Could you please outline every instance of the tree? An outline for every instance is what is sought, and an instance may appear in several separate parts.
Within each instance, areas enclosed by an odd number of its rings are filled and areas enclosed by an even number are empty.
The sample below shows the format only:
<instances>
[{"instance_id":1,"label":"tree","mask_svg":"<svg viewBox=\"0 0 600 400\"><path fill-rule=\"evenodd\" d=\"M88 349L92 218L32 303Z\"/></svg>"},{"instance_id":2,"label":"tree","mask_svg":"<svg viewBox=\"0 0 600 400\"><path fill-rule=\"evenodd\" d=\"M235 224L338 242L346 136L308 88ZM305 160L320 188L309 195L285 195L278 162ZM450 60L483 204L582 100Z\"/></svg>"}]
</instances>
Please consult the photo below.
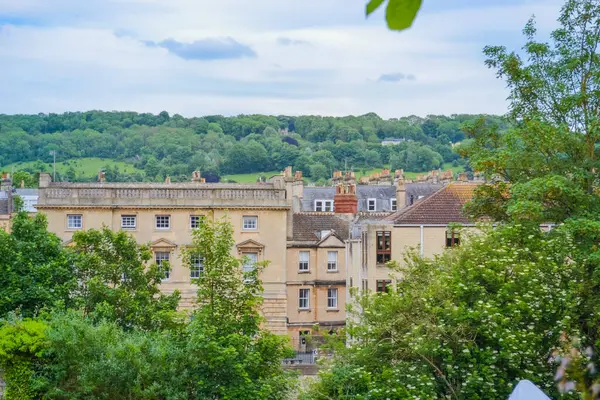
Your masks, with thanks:
<instances>
[{"instance_id":1,"label":"tree","mask_svg":"<svg viewBox=\"0 0 600 400\"><path fill-rule=\"evenodd\" d=\"M292 387L292 382L282 368L282 359L289 354L288 341L261 328L263 318L260 313L263 288L259 277L262 270L267 267L268 261L249 265L250 259L238 259L230 254L235 244L232 225L225 219L214 221L209 218L197 229L193 231L192 245L184 252L183 261L191 268L197 268L200 262L203 268L195 282L197 286L197 308L186 331L185 361L191 376L202 376L202 380L195 380L195 398L284 399Z\"/></svg>"},{"instance_id":2,"label":"tree","mask_svg":"<svg viewBox=\"0 0 600 400\"><path fill-rule=\"evenodd\" d=\"M0 289L0 319L16 309L22 316L34 316L42 310L56 306L67 307L73 305L73 299L71 294L77 284L72 265L72 259L64 249L61 241L55 234L47 232L47 220L44 214L38 214L32 218L27 216L27 212L20 212L13 218L11 234L0 231Z\"/></svg>"},{"instance_id":3,"label":"tree","mask_svg":"<svg viewBox=\"0 0 600 400\"><path fill-rule=\"evenodd\" d=\"M82 310L95 321L104 320L112 321L125 329L139 328L149 330L158 330L178 324L176 312L180 297L178 290L170 294L161 293L159 286L165 274L164 266L159 267L155 264L147 265L153 256L147 245L138 245L134 238L123 231L115 232L105 227L100 230L79 231L74 234L72 250L75 254L75 275L80 283L74 293Z\"/></svg>"},{"instance_id":4,"label":"tree","mask_svg":"<svg viewBox=\"0 0 600 400\"><path fill-rule=\"evenodd\" d=\"M424 259L414 253L409 255L404 266L394 266L402 278L390 293L370 293L359 295L348 326L349 347L336 346L336 355L332 364L321 373L321 380L309 392L307 399L403 399L416 398L439 399L506 399L520 379L528 379L539 385L548 393L558 395L553 381L558 363L547 361L553 351L561 346L561 331L571 332L570 318L578 301L573 290L577 269L566 267L565 258L574 255L575 249L566 230L559 229L549 234L544 233L535 225L514 224L486 230L432 260Z\"/></svg>"}]
</instances>

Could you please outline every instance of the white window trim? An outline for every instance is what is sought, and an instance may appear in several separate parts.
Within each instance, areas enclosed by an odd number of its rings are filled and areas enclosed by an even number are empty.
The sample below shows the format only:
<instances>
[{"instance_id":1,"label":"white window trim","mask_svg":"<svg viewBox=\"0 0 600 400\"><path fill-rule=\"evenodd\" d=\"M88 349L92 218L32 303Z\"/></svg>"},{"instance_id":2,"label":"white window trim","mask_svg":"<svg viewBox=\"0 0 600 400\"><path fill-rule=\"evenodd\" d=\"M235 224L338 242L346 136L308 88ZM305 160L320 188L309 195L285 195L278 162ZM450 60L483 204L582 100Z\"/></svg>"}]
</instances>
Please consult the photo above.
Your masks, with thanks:
<instances>
[{"instance_id":1,"label":"white window trim","mask_svg":"<svg viewBox=\"0 0 600 400\"><path fill-rule=\"evenodd\" d=\"M203 272L204 270L204 257L202 256L195 256L191 258L191 262L192 264L190 270L190 278L193 279L198 279ZM194 271L198 271L198 276L192 276L193 272L196 272ZM199 263L194 262L199 259ZM195 268L198 267L197 269Z\"/></svg>"},{"instance_id":2,"label":"white window trim","mask_svg":"<svg viewBox=\"0 0 600 400\"><path fill-rule=\"evenodd\" d=\"M398 210L397 203L397 199L395 198L391 198L390 201L390 210L392 211L396 211Z\"/></svg>"},{"instance_id":3,"label":"white window trim","mask_svg":"<svg viewBox=\"0 0 600 400\"><path fill-rule=\"evenodd\" d=\"M137 216L135 215L121 215L121 228L124 229L136 229L137 227ZM133 218L133 222L134 222L133 226L124 226L123 222L124 218Z\"/></svg>"},{"instance_id":4,"label":"white window trim","mask_svg":"<svg viewBox=\"0 0 600 400\"><path fill-rule=\"evenodd\" d=\"M243 216L242 219L242 230L245 231L257 231L258 229L258 216ZM251 218L255 220L255 227L253 228L246 228L245 225L246 225L245 222L247 218Z\"/></svg>"},{"instance_id":5,"label":"white window trim","mask_svg":"<svg viewBox=\"0 0 600 400\"><path fill-rule=\"evenodd\" d=\"M314 211L317 212L333 212L334 210L334 200L330 200L320 199L319 200L315 200L314 205ZM317 210L318 206L317 205L319 202L321 210Z\"/></svg>"},{"instance_id":6,"label":"white window trim","mask_svg":"<svg viewBox=\"0 0 600 400\"><path fill-rule=\"evenodd\" d=\"M81 214L67 214L67 229L72 230L78 230L83 229L83 215ZM69 217L79 217L80 226L71 226L71 218Z\"/></svg>"},{"instance_id":7,"label":"white window trim","mask_svg":"<svg viewBox=\"0 0 600 400\"><path fill-rule=\"evenodd\" d=\"M327 256L327 271L330 272L338 272L338 255L339 257L338 251L328 251ZM329 258L329 254L334 252L335 256L335 261L331 261ZM334 269L330 269L330 264L335 264L335 268Z\"/></svg>"},{"instance_id":8,"label":"white window trim","mask_svg":"<svg viewBox=\"0 0 600 400\"><path fill-rule=\"evenodd\" d=\"M373 212L376 211L376 199L374 198L368 198L367 201L367 209L369 212ZM373 210L371 210L370 204L372 200L373 202Z\"/></svg>"},{"instance_id":9,"label":"white window trim","mask_svg":"<svg viewBox=\"0 0 600 400\"><path fill-rule=\"evenodd\" d=\"M310 252L308 251L300 251L298 255L298 271L301 272L309 272L310 270ZM305 261L302 260L302 255L304 254L308 254L308 259ZM302 263L306 263L306 269L301 269L301 267L300 267Z\"/></svg>"},{"instance_id":10,"label":"white window trim","mask_svg":"<svg viewBox=\"0 0 600 400\"><path fill-rule=\"evenodd\" d=\"M336 288L328 288L327 297L327 309L338 309L338 302L339 290ZM335 305L331 307L329 305L329 301L330 299L334 299L335 301ZM335 295L334 297L330 297L330 291L333 291L331 292L336 294Z\"/></svg>"},{"instance_id":11,"label":"white window trim","mask_svg":"<svg viewBox=\"0 0 600 400\"><path fill-rule=\"evenodd\" d=\"M204 215L190 215L189 221L189 225L190 229L195 229L199 228L202 223ZM198 227L193 227L192 224L192 218L193 218L196 217L198 218Z\"/></svg>"},{"instance_id":12,"label":"white window trim","mask_svg":"<svg viewBox=\"0 0 600 400\"><path fill-rule=\"evenodd\" d=\"M310 289L306 289L302 288L303 289L299 289L298 294L298 309L303 310L309 310L310 308ZM301 307L300 304L300 300L304 298L301 297L301 294L303 290L307 291L306 301L306 305L305 307Z\"/></svg>"},{"instance_id":13,"label":"white window trim","mask_svg":"<svg viewBox=\"0 0 600 400\"><path fill-rule=\"evenodd\" d=\"M171 215L155 215L155 229L160 230L167 230L171 229ZM158 217L167 217L168 219L168 227L158 227Z\"/></svg>"},{"instance_id":14,"label":"white window trim","mask_svg":"<svg viewBox=\"0 0 600 400\"><path fill-rule=\"evenodd\" d=\"M162 265L158 263L157 255L160 253L164 253L168 254L167 259L162 259L159 261L165 261L169 263L170 263L170 259L171 255L169 251L155 251L154 258L155 263L157 264L160 269ZM162 281L169 281L170 279L172 270L170 268L166 273L164 279L163 277Z\"/></svg>"}]
</instances>

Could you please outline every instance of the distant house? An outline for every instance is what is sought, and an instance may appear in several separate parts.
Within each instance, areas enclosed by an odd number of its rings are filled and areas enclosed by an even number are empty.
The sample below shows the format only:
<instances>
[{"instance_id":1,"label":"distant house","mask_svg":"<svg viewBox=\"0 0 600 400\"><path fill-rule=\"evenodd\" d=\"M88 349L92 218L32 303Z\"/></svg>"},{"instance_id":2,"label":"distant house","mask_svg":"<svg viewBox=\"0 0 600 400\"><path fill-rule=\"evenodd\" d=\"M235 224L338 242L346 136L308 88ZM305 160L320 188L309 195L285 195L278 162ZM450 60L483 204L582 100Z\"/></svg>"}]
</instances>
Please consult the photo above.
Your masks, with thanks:
<instances>
[{"instance_id":1,"label":"distant house","mask_svg":"<svg viewBox=\"0 0 600 400\"><path fill-rule=\"evenodd\" d=\"M404 138L389 138L382 140L381 145L385 146L392 145L397 145L401 143L406 141L406 139Z\"/></svg>"}]
</instances>

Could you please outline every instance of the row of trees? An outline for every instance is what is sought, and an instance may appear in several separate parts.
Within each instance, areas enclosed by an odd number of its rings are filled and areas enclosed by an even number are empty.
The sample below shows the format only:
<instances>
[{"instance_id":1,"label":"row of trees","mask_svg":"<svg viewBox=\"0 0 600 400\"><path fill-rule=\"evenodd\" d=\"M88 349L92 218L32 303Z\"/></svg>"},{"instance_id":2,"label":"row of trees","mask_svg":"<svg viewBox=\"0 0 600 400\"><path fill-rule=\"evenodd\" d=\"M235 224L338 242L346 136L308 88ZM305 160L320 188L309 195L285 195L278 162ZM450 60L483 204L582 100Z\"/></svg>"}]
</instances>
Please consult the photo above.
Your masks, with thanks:
<instances>
[{"instance_id":1,"label":"row of trees","mask_svg":"<svg viewBox=\"0 0 600 400\"><path fill-rule=\"evenodd\" d=\"M130 162L143 171L147 180L162 179L169 174L173 180L188 179L193 170L198 169L212 175L258 172L280 170L291 164L316 180L330 177L332 171L345 166L370 169L390 165L417 172L438 168L441 164L455 161L460 157L452 150L452 144L465 139L461 127L464 123L475 120L479 116L459 115L450 117L432 116L425 119L414 117L384 120L374 114L339 118L307 116L299 117L272 117L260 115L229 117L214 116L186 119L177 115L170 117L165 111L157 116L124 112L106 112L92 111L83 113L0 116L0 165L39 160L45 163L52 162L51 151L57 151L57 162L90 156ZM403 138L408 141L398 146L381 146L381 140L388 137ZM87 179L72 171L62 176L74 180ZM498 116L486 118L504 128L504 122ZM131 174L123 178L130 180L145 178ZM34 166L27 170L31 173L39 172ZM415 151L420 154L408 160Z\"/></svg>"},{"instance_id":2,"label":"row of trees","mask_svg":"<svg viewBox=\"0 0 600 400\"><path fill-rule=\"evenodd\" d=\"M523 49L525 57L500 47L486 47L487 65L496 69L510 89L510 112L513 128L503 132L483 122L472 124L468 130L474 140L462 149L475 169L485 172L493 181L480 187L466 211L472 216L493 218L495 226L482 226L480 232L432 261L415 254L409 254L402 264L394 265L401 280L388 294L357 295L355 317L349 325L350 346L337 346L336 356L306 395L306 399L506 399L519 380L528 378L554 399L597 399L600 392L600 376L597 369L600 359L600 234L599 155L600 60L596 49L600 39L600 2L593 0L567 0L550 43L538 42L533 19L524 30L527 42ZM550 231L540 230L541 223L555 225Z\"/></svg>"},{"instance_id":3,"label":"row of trees","mask_svg":"<svg viewBox=\"0 0 600 400\"><path fill-rule=\"evenodd\" d=\"M242 273L242 260L232 257L230 250L233 245L232 226L226 221L208 221L193 233L193 245L187 248L183 261L189 267L199 255L203 257L203 272L195 282L198 287L196 309L189 313L177 312L180 295L177 291L171 294L161 293L158 286L169 265L150 263L151 253L146 245L139 246L129 234L102 229L75 233L71 246L65 248L57 236L46 231L46 218L40 214L32 218L21 212L14 219L12 234L0 232L0 250L3 255L0 265L0 372L7 384L5 396L6 400L52 399L284 399L294 387L294 378L282 370L282 360L289 352L288 341L261 329L262 285L258 277L265 263L248 272Z\"/></svg>"}]
</instances>

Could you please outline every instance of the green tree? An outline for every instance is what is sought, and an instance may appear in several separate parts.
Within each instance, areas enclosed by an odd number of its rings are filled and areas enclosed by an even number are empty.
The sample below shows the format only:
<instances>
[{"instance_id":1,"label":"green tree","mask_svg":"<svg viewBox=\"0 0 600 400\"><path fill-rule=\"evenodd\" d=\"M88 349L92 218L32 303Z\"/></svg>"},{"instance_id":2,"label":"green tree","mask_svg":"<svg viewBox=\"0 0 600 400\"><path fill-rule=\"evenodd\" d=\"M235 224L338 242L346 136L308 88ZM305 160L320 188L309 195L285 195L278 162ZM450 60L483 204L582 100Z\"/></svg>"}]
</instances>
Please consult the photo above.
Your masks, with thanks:
<instances>
[{"instance_id":1,"label":"green tree","mask_svg":"<svg viewBox=\"0 0 600 400\"><path fill-rule=\"evenodd\" d=\"M76 256L74 265L76 278L80 283L74 293L84 313L96 321L105 319L116 323L127 330L136 327L148 330L158 330L178 324L176 312L180 297L178 290L168 294L161 293L159 286L165 274L164 267L160 268L155 264L147 265L153 256L148 246L138 244L132 236L123 231L115 232L105 227L100 230L77 231L73 236L73 244L71 248Z\"/></svg>"},{"instance_id":2,"label":"green tree","mask_svg":"<svg viewBox=\"0 0 600 400\"><path fill-rule=\"evenodd\" d=\"M0 319L10 312L17 309L22 316L33 316L43 309L52 307L58 304L69 306L73 304L73 299L71 295L77 284L72 264L72 259L64 249L61 241L55 234L47 232L47 220L44 214L38 214L32 218L27 216L26 212L20 212L12 219L12 230L10 234L0 231L0 291Z\"/></svg>"},{"instance_id":3,"label":"green tree","mask_svg":"<svg viewBox=\"0 0 600 400\"><path fill-rule=\"evenodd\" d=\"M293 382L282 368L282 359L289 354L288 339L274 335L261 327L264 320L260 313L263 289L259 276L262 270L268 267L268 261L251 264L248 258L238 259L231 255L231 250L235 245L232 225L225 219L214 221L209 219L193 232L192 245L184 251L183 262L191 268L197 268L201 262L202 270L195 282L197 286L197 308L186 331L185 363L191 376L201 376L202 380L195 380L195 398L284 399L293 387Z\"/></svg>"},{"instance_id":4,"label":"green tree","mask_svg":"<svg viewBox=\"0 0 600 400\"><path fill-rule=\"evenodd\" d=\"M386 9L386 19L389 29L396 30L402 30L410 28L421 6L422 0L389 0ZM368 16L382 5L386 0L370 0L366 7L366 15Z\"/></svg>"},{"instance_id":5,"label":"green tree","mask_svg":"<svg viewBox=\"0 0 600 400\"><path fill-rule=\"evenodd\" d=\"M561 344L561 331L570 332L572 311L578 300L572 291L577 269L568 267L564 259L574 255L575 249L567 230L558 230L546 235L535 225L514 224L498 227L469 238L460 246L430 261L411 253L403 267L395 266L402 278L390 293L368 293L358 297L348 328L349 346L337 347L333 363L321 373L321 380L309 392L308 399L408 399L412 398L489 399L505 400L520 379L529 379L551 394L557 395L554 382L557 363L549 362L549 357Z\"/></svg>"}]
</instances>

